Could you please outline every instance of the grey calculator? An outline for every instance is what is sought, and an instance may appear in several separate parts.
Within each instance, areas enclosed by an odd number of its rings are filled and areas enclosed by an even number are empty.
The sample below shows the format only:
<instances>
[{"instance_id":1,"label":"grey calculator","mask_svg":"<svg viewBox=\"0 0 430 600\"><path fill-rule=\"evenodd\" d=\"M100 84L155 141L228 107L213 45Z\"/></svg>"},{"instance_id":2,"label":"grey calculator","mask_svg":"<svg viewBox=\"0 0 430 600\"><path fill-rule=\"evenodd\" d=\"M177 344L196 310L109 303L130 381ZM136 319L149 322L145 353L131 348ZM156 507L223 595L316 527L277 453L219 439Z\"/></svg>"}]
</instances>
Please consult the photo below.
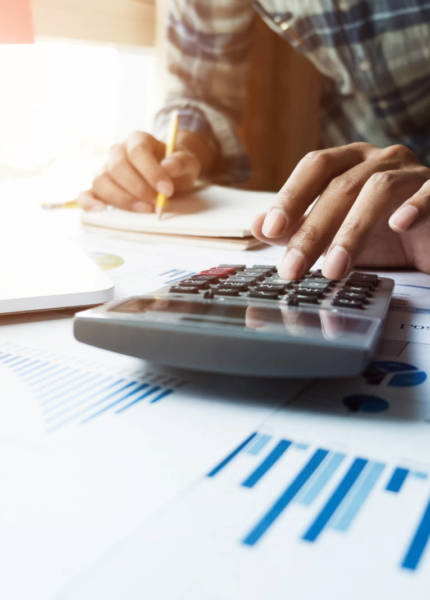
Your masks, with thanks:
<instances>
[{"instance_id":1,"label":"grey calculator","mask_svg":"<svg viewBox=\"0 0 430 600\"><path fill-rule=\"evenodd\" d=\"M394 286L393 280L368 273L354 272L348 278L338 281L325 279L319 270L309 272L301 279L286 281L278 278L275 265L229 265L221 264L150 293L114 302L76 314L73 333L78 340L105 349L181 368L255 376L294 377L312 376L327 377L351 376L362 372L371 358L379 338Z\"/></svg>"}]
</instances>

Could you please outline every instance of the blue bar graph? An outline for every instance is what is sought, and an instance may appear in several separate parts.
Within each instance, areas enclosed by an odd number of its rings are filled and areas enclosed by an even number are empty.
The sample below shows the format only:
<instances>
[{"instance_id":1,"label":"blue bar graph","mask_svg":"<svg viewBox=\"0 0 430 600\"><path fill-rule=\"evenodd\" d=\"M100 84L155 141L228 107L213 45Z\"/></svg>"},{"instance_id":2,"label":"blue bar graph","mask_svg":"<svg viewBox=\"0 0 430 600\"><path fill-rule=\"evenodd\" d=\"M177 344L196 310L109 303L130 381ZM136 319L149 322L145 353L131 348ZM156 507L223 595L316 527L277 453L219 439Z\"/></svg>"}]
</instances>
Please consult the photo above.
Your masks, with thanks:
<instances>
[{"instance_id":1,"label":"blue bar graph","mask_svg":"<svg viewBox=\"0 0 430 600\"><path fill-rule=\"evenodd\" d=\"M362 507L379 478L385 468L385 464L377 462L368 464L368 470L363 473L363 479L358 481L356 489L353 489L351 498L348 504L348 500L345 509L341 512L339 517L333 524L334 529L341 531L347 531L350 526Z\"/></svg>"},{"instance_id":2,"label":"blue bar graph","mask_svg":"<svg viewBox=\"0 0 430 600\"><path fill-rule=\"evenodd\" d=\"M207 477L214 477L236 457L247 445L252 440L256 437L257 433L255 432L248 437L228 455L217 465L207 474Z\"/></svg>"},{"instance_id":3,"label":"blue bar graph","mask_svg":"<svg viewBox=\"0 0 430 600\"><path fill-rule=\"evenodd\" d=\"M95 371L90 367L77 364L75 359L71 365L33 357L31 352L0 352L0 362L13 371L31 390L38 399L48 432L53 432L71 423L84 424L110 411L114 414L119 414L147 398L149 404L158 403L175 392L176 386L181 386L184 382L177 380L165 381L171 385L167 386L150 379L144 380L139 377L118 377L100 369ZM116 409L122 404L121 410ZM144 393L139 393L145 389Z\"/></svg>"},{"instance_id":4,"label":"blue bar graph","mask_svg":"<svg viewBox=\"0 0 430 600\"><path fill-rule=\"evenodd\" d=\"M271 440L272 436L265 434L258 434L253 443L248 446L246 450L248 454L253 455L257 455L267 444L270 440Z\"/></svg>"},{"instance_id":5,"label":"blue bar graph","mask_svg":"<svg viewBox=\"0 0 430 600\"><path fill-rule=\"evenodd\" d=\"M345 457L345 454L336 452L330 455L309 483L310 485L302 490L301 494L298 495L297 500L300 503L307 506L311 505L316 499L320 493L333 476Z\"/></svg>"},{"instance_id":6,"label":"blue bar graph","mask_svg":"<svg viewBox=\"0 0 430 600\"><path fill-rule=\"evenodd\" d=\"M394 493L398 493L401 489L405 481L407 476L409 473L409 469L404 468L400 467L396 467L389 481L386 486L386 490Z\"/></svg>"},{"instance_id":7,"label":"blue bar graph","mask_svg":"<svg viewBox=\"0 0 430 600\"><path fill-rule=\"evenodd\" d=\"M255 545L268 529L282 513L316 470L328 454L328 450L322 449L318 449L292 482L251 531L246 536L242 541L245 545Z\"/></svg>"},{"instance_id":8,"label":"blue bar graph","mask_svg":"<svg viewBox=\"0 0 430 600\"><path fill-rule=\"evenodd\" d=\"M419 564L428 542L430 534L430 501L429 501L420 522L416 532L413 538L401 565L404 568L410 570L415 570Z\"/></svg>"},{"instance_id":9,"label":"blue bar graph","mask_svg":"<svg viewBox=\"0 0 430 600\"><path fill-rule=\"evenodd\" d=\"M344 477L339 484L334 492L316 518L310 527L301 538L307 541L314 542L319 536L346 496L365 467L368 461L362 458L356 458Z\"/></svg>"},{"instance_id":10,"label":"blue bar graph","mask_svg":"<svg viewBox=\"0 0 430 600\"><path fill-rule=\"evenodd\" d=\"M278 443L272 451L268 455L252 473L243 481L242 486L250 488L255 486L260 480L271 468L281 457L286 451L291 444L291 441L282 439Z\"/></svg>"}]
</instances>

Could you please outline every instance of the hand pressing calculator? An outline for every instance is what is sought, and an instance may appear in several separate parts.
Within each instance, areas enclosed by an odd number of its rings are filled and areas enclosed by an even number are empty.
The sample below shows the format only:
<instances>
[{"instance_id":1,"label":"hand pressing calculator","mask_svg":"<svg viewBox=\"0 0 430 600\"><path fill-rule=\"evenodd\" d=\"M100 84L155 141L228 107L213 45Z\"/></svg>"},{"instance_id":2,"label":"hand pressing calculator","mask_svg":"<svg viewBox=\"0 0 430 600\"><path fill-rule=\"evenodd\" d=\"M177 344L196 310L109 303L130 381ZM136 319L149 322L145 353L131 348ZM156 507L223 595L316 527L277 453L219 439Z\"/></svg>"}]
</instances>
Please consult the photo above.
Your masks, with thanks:
<instances>
[{"instance_id":1,"label":"hand pressing calculator","mask_svg":"<svg viewBox=\"0 0 430 600\"><path fill-rule=\"evenodd\" d=\"M276 266L260 265L248 266L223 264L206 270L149 294L109 303L103 306L78 313L75 318L74 331L77 340L106 349L182 368L256 376L296 377L309 376L332 377L357 375L364 370L374 351L390 301L394 281L371 274L354 272L346 279L338 281L325 279L319 270L307 273L301 280L285 281L276 276Z\"/></svg>"}]
</instances>

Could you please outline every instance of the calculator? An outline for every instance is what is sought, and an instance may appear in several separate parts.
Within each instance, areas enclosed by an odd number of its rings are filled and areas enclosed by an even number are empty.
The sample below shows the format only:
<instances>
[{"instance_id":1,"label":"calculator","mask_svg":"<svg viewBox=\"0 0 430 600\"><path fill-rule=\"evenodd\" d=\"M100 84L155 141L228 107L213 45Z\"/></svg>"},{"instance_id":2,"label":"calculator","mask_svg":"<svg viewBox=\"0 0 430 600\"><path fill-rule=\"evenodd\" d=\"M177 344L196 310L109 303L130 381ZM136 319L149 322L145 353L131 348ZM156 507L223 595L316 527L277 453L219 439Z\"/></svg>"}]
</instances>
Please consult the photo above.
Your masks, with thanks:
<instances>
[{"instance_id":1,"label":"calculator","mask_svg":"<svg viewBox=\"0 0 430 600\"><path fill-rule=\"evenodd\" d=\"M338 377L356 375L363 371L374 353L388 308L394 284L393 280L368 273L354 272L343 280L329 280L323 277L320 270L310 271L302 278L290 281L280 279L274 265L254 265L222 264L207 269L150 293L129 298L77 313L74 323L74 334L78 340L102 348L172 366L189 369L253 376L284 377Z\"/></svg>"}]
</instances>

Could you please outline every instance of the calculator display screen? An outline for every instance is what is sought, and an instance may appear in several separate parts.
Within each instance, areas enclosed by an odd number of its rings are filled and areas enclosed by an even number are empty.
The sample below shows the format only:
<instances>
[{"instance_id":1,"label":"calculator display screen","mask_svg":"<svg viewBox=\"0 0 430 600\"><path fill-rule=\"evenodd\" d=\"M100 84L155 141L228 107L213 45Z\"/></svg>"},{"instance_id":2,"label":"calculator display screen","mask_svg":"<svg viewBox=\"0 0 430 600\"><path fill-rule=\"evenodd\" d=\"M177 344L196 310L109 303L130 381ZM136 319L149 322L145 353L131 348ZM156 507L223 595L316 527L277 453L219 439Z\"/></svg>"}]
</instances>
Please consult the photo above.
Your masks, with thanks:
<instances>
[{"instance_id":1,"label":"calculator display screen","mask_svg":"<svg viewBox=\"0 0 430 600\"><path fill-rule=\"evenodd\" d=\"M366 334L372 325L372 320L358 317L341 315L336 312L325 309L310 311L301 310L284 306L276 306L270 307L253 304L214 303L168 298L156 298L132 298L110 309L113 312L133 314L146 314L148 318L152 315L158 322L164 313L166 317L176 316L176 321L197 324L208 324L229 326L257 330L286 331L291 334L303 337L313 337L318 331L325 339L337 339L349 334Z\"/></svg>"}]
</instances>

